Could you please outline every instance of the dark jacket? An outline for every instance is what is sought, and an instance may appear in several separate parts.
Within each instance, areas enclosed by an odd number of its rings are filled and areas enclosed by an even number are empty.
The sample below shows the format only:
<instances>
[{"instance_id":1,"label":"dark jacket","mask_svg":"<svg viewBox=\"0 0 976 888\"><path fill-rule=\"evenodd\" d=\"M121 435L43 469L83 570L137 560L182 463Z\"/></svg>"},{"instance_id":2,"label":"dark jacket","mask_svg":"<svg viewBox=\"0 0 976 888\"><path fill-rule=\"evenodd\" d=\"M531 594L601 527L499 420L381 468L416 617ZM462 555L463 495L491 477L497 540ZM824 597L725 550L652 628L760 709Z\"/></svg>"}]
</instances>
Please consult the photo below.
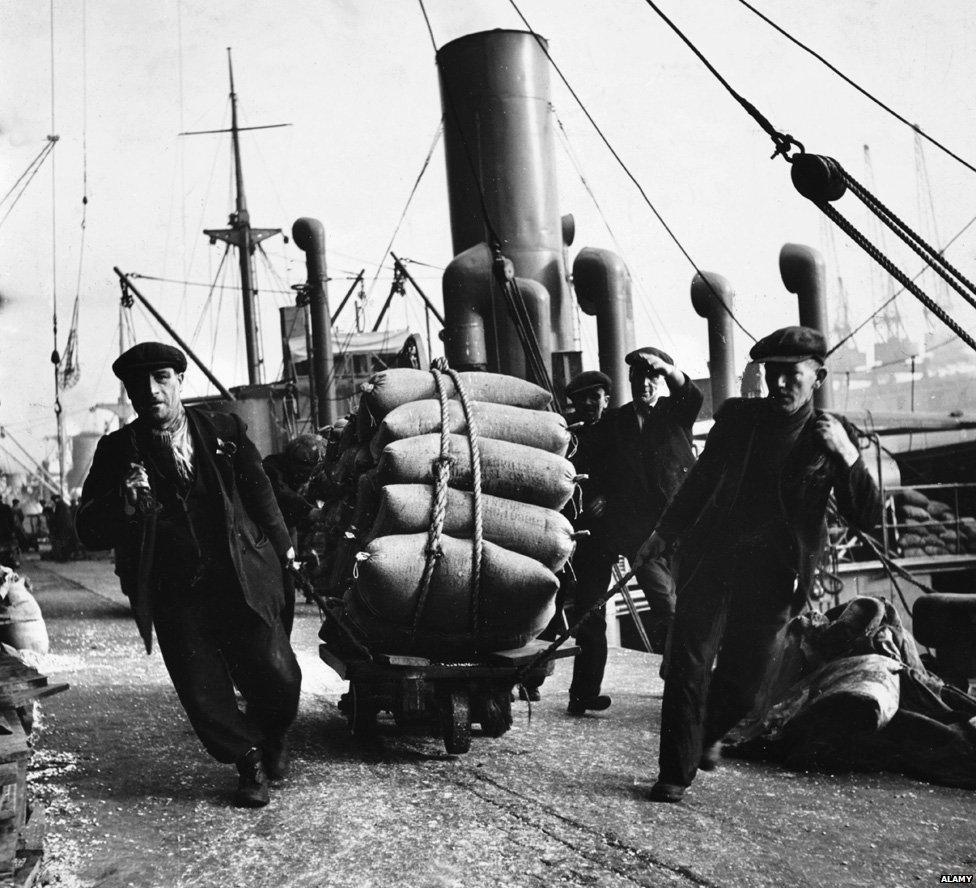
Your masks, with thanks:
<instances>
[{"instance_id":1,"label":"dark jacket","mask_svg":"<svg viewBox=\"0 0 976 888\"><path fill-rule=\"evenodd\" d=\"M263 466L286 524L289 530L296 528L307 519L310 511L315 507L315 503L298 492L292 485L289 478L287 457L283 454L272 454L263 459Z\"/></svg>"},{"instance_id":2,"label":"dark jacket","mask_svg":"<svg viewBox=\"0 0 976 888\"><path fill-rule=\"evenodd\" d=\"M668 397L660 399L651 410L641 430L633 401L621 407L606 410L601 420L581 436L579 470L590 475L589 480L583 483L584 501L600 494L606 497L607 505L600 523L599 535L603 538L603 545L618 553L631 554L649 535L665 508L682 484L695 461L692 428L701 408L703 397L696 385L686 376L685 384Z\"/></svg>"},{"instance_id":3,"label":"dark jacket","mask_svg":"<svg viewBox=\"0 0 976 888\"><path fill-rule=\"evenodd\" d=\"M733 511L759 426L767 411L766 399L740 399L728 399L717 413L702 454L655 529L665 540L678 546L678 589L696 571L709 554L723 551L723 543L735 530L726 523ZM863 530L871 530L880 520L881 496L861 457L850 467L826 451L814 428L821 411L814 410L785 460L779 482L780 500L790 532L793 551L787 554L797 573L797 597L805 597L812 587L814 574L826 540L825 514L831 489L835 494L838 509L843 517ZM852 425L838 416L853 443L857 441Z\"/></svg>"},{"instance_id":4,"label":"dark jacket","mask_svg":"<svg viewBox=\"0 0 976 888\"><path fill-rule=\"evenodd\" d=\"M284 604L282 563L291 541L256 448L247 436L243 422L236 415L211 413L187 406L186 411L194 449L194 463L210 496L217 496L216 510L223 518L216 537L228 557L248 606L271 626ZM156 531L153 516L127 515L121 486L133 463L145 465L152 489L157 490L167 483L165 471L139 443L138 420L100 439L83 490L76 526L83 545L90 549L116 548L116 570L124 593L130 598L135 619L148 651L151 647L152 599L160 581L153 564Z\"/></svg>"}]
</instances>

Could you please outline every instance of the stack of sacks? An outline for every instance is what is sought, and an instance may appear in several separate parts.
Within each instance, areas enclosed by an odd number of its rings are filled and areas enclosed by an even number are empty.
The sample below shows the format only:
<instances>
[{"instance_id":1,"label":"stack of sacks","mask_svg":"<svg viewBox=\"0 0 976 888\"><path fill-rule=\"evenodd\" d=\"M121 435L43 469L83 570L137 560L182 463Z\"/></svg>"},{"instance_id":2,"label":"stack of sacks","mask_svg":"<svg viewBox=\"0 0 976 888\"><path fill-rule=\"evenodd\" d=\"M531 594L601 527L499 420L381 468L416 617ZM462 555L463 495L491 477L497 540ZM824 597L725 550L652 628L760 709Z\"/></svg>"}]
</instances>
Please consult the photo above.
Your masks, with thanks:
<instances>
[{"instance_id":1,"label":"stack of sacks","mask_svg":"<svg viewBox=\"0 0 976 888\"><path fill-rule=\"evenodd\" d=\"M449 375L442 378L449 400L448 420L450 476L440 548L419 620L417 614L435 497L434 466L441 454L441 408L432 374L425 371L398 369L377 374L365 385L357 422L360 448L369 429L368 459L360 454L355 515L349 536L358 542L356 578L345 595L346 611L374 649L425 656L440 660L468 658L479 653L519 647L538 635L553 616L558 572L573 552L573 530L560 511L575 490L576 473L565 455L571 440L564 418L546 410L551 398L545 390L519 378L480 372L459 373L477 428L481 467L482 550L477 620L472 595L474 512L471 454L464 411Z\"/></svg>"},{"instance_id":2,"label":"stack of sacks","mask_svg":"<svg viewBox=\"0 0 976 888\"><path fill-rule=\"evenodd\" d=\"M895 495L896 522L901 526L898 538L898 544L902 557L913 557L976 553L976 519L969 517L958 517L955 511L945 503L930 499L917 490L902 490Z\"/></svg>"}]
</instances>

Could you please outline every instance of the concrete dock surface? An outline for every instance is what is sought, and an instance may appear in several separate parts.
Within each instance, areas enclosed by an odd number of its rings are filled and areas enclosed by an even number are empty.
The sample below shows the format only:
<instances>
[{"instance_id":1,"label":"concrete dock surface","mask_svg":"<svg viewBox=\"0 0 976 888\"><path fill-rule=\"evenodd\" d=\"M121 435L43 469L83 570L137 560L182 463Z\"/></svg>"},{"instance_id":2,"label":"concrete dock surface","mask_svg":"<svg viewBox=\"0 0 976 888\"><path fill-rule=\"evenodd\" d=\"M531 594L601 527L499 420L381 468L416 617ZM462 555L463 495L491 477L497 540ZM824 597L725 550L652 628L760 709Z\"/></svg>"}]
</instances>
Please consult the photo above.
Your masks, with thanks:
<instances>
[{"instance_id":1,"label":"concrete dock surface","mask_svg":"<svg viewBox=\"0 0 976 888\"><path fill-rule=\"evenodd\" d=\"M210 759L189 728L157 651L147 657L108 561L32 562L23 565L47 620L52 650L41 667L50 679L70 682L71 690L44 701L30 783L37 806L46 808L46 883L104 888L127 886L258 888L265 886L409 886L419 888L521 886L720 886L730 888L769 886L922 886L943 884L942 875L976 874L976 798L971 791L934 786L896 775L799 773L754 763L727 760L713 773L701 774L680 805L651 804L643 795L655 779L662 686L656 656L612 648L604 690L614 698L610 711L581 718L566 716L570 661L559 660L537 704L516 703L514 729L497 740L474 735L468 755L448 756L439 738L404 734L385 721L374 741L353 738L335 704L346 685L318 659L318 612L300 604L293 640L304 675L301 710L292 734L293 770L264 810L239 810L229 805L237 772Z\"/></svg>"}]
</instances>

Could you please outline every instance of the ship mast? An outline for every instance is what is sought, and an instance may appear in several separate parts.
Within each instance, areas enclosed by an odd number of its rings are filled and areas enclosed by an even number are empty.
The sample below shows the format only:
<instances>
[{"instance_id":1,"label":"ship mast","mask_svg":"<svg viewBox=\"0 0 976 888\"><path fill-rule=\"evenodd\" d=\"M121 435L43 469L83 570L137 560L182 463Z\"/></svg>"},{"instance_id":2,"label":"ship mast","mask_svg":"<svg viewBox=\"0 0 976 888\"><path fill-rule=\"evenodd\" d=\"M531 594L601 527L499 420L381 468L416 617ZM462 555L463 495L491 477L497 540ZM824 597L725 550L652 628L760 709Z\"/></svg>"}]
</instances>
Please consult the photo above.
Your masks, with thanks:
<instances>
[{"instance_id":1,"label":"ship mast","mask_svg":"<svg viewBox=\"0 0 976 888\"><path fill-rule=\"evenodd\" d=\"M231 110L231 129L185 132L180 135L192 135L210 133L230 133L232 137L236 192L235 211L229 215L228 228L203 230L213 244L219 239L238 250L245 341L249 384L259 384L263 382L263 358L259 327L259 315L256 304L257 291L255 281L253 258L254 250L261 241L281 233L280 229L265 229L251 228L244 189L239 136L240 131L283 127L291 124L279 124L245 127L238 126L237 99L234 84L231 49L227 47Z\"/></svg>"}]
</instances>

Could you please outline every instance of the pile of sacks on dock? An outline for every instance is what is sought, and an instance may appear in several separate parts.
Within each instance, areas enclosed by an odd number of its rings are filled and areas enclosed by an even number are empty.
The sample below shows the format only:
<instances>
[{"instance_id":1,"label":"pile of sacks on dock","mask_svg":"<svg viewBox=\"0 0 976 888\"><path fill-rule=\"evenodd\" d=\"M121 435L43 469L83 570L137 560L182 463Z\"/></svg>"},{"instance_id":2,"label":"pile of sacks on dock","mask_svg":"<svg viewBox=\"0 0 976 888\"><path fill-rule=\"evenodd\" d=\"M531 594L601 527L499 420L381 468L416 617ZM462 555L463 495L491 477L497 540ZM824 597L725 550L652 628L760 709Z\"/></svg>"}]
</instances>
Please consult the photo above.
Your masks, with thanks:
<instances>
[{"instance_id":1,"label":"pile of sacks on dock","mask_svg":"<svg viewBox=\"0 0 976 888\"><path fill-rule=\"evenodd\" d=\"M976 553L976 518L958 515L948 504L929 498L918 490L906 489L897 492L894 499L896 522L900 527L897 541L901 556L907 557L936 556L954 554Z\"/></svg>"},{"instance_id":2,"label":"pile of sacks on dock","mask_svg":"<svg viewBox=\"0 0 976 888\"><path fill-rule=\"evenodd\" d=\"M519 378L484 372L443 373L439 377L447 399L447 437L442 437L442 406L433 372L394 368L374 375L365 386L357 414L344 428L330 474L338 495L332 513L349 517L330 567L329 594L344 596L344 616L372 650L456 660L491 651L518 648L539 634L552 618L558 583L555 573L568 561L574 545L572 525L560 512L575 491L577 476L566 455L571 440L563 417L547 409L552 399L546 390ZM480 496L475 498L472 453L463 394L474 421L480 470ZM439 498L437 476L442 467L447 469L448 483ZM476 547L476 514L480 517L481 545Z\"/></svg>"}]
</instances>

